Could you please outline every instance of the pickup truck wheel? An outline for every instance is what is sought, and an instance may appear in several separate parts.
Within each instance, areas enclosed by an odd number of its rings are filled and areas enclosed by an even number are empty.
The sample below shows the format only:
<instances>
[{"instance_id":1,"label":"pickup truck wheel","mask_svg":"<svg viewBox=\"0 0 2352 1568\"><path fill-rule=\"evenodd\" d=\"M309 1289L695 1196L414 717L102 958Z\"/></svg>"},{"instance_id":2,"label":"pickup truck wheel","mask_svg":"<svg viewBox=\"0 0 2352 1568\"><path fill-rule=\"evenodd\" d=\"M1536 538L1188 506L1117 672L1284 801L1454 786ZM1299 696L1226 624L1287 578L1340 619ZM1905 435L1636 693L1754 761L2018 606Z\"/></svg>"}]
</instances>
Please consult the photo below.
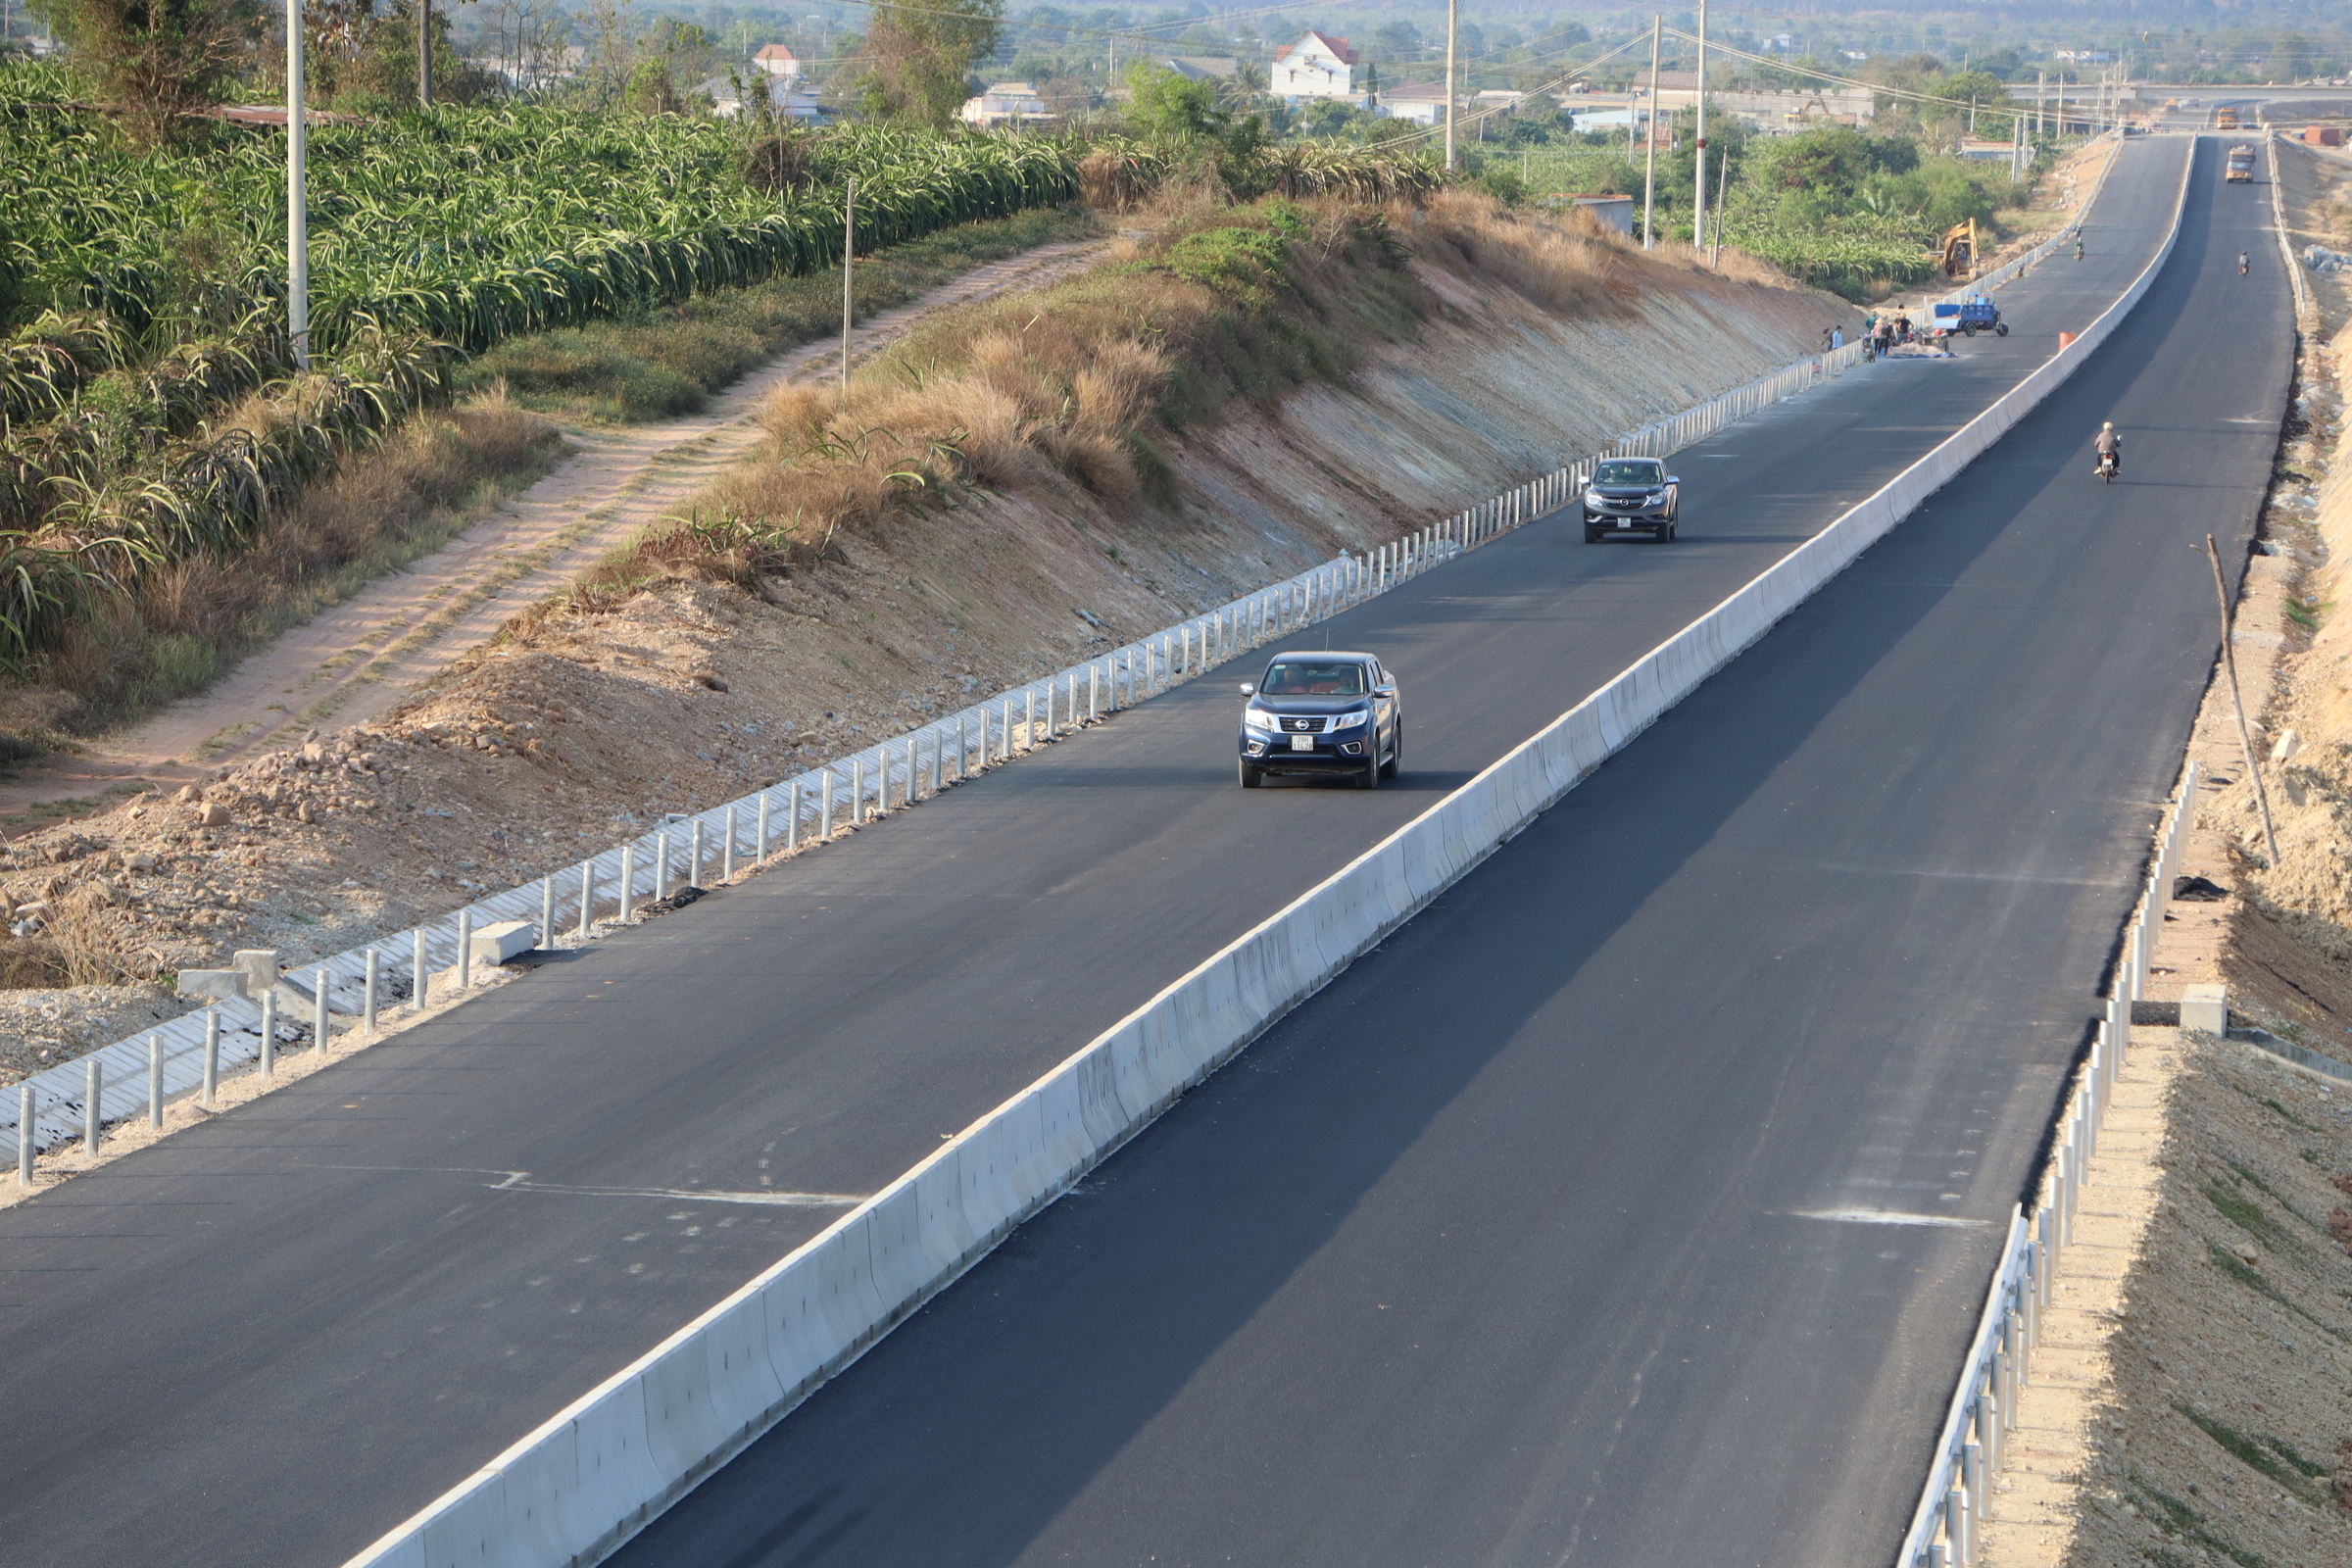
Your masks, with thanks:
<instances>
[{"instance_id":1,"label":"pickup truck wheel","mask_svg":"<svg viewBox=\"0 0 2352 1568\"><path fill-rule=\"evenodd\" d=\"M1374 740L1361 767L1353 772L1354 787L1360 790L1372 790L1378 787L1382 774L1377 744Z\"/></svg>"},{"instance_id":2,"label":"pickup truck wheel","mask_svg":"<svg viewBox=\"0 0 2352 1568\"><path fill-rule=\"evenodd\" d=\"M1670 516L1656 532L1655 537L1658 542L1671 542L1677 538L1677 520Z\"/></svg>"},{"instance_id":3,"label":"pickup truck wheel","mask_svg":"<svg viewBox=\"0 0 2352 1568\"><path fill-rule=\"evenodd\" d=\"M1587 523L1584 529L1584 539L1587 544L1597 543L1601 536L1600 531Z\"/></svg>"},{"instance_id":4,"label":"pickup truck wheel","mask_svg":"<svg viewBox=\"0 0 2352 1568\"><path fill-rule=\"evenodd\" d=\"M1401 765L1401 748L1402 742L1401 723L1399 719L1393 733L1389 760L1380 769L1381 775L1394 779L1398 775Z\"/></svg>"},{"instance_id":5,"label":"pickup truck wheel","mask_svg":"<svg viewBox=\"0 0 2352 1568\"><path fill-rule=\"evenodd\" d=\"M1243 789L1257 789L1263 786L1263 770L1250 764L1248 760L1239 761L1239 783Z\"/></svg>"}]
</instances>

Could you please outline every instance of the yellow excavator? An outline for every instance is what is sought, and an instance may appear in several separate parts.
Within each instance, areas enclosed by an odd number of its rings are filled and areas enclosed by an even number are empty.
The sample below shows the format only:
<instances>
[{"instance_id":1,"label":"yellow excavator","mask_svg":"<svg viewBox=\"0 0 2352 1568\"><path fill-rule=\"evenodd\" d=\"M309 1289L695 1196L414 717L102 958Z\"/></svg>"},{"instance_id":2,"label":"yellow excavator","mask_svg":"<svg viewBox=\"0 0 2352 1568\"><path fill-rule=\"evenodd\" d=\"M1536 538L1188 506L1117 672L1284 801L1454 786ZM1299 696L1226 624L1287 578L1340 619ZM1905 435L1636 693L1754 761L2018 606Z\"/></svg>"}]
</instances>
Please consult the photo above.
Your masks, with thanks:
<instances>
[{"instance_id":1,"label":"yellow excavator","mask_svg":"<svg viewBox=\"0 0 2352 1568\"><path fill-rule=\"evenodd\" d=\"M1942 238L1940 252L1937 259L1947 278L1956 279L1974 276L1979 253L1979 239L1976 220L1972 219L1947 230Z\"/></svg>"}]
</instances>

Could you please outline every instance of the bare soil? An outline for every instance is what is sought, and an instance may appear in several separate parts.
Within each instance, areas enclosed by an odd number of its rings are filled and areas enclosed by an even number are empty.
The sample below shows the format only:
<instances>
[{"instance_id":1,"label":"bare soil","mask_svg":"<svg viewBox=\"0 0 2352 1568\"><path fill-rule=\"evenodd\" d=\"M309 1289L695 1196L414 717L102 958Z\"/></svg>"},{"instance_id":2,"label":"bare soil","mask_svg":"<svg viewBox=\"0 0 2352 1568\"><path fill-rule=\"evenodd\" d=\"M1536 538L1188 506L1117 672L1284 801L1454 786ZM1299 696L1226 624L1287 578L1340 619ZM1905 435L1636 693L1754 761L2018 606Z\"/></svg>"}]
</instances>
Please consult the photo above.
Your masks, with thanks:
<instances>
[{"instance_id":1,"label":"bare soil","mask_svg":"<svg viewBox=\"0 0 2352 1568\"><path fill-rule=\"evenodd\" d=\"M2352 1560L2352 1085L2293 1066L2238 1038L2154 1042L2143 1027L2118 1106L2125 1125L2094 1166L2085 1211L2103 1242L2084 1250L2089 1277L2059 1283L2073 1298L2034 1360L2023 1463L1995 1488L1995 1520L1979 1559L1993 1568L2235 1564L2248 1568L2338 1568ZM2209 780L2184 870L2229 890L2220 902L2175 905L2156 956L2156 998L2216 980L2230 987L2231 1021L2352 1063L2352 695L2333 612L2352 524L2352 467L2343 439L2335 335L2352 316L2352 287L2307 271L2319 313L2262 526L2264 552L2251 560L2232 640L2278 835L2278 863L2269 863L2252 780L2227 690L2217 674L2189 747ZM2282 148L2282 177L2297 245L2318 237L2305 226L2342 178L2298 148Z\"/></svg>"},{"instance_id":2,"label":"bare soil","mask_svg":"<svg viewBox=\"0 0 2352 1568\"><path fill-rule=\"evenodd\" d=\"M638 530L671 514L763 435L752 416L776 385L838 372L839 344L822 340L779 356L691 416L645 425L566 431L578 453L432 555L374 582L244 661L212 687L129 728L46 760L0 783L0 817L58 803L92 801L150 782L175 786L323 725L362 723L409 700L458 654L487 639L522 606L555 591ZM940 310L1051 281L1094 263L1107 242L1071 240L975 269L914 302L859 322L851 339L854 362L871 356Z\"/></svg>"},{"instance_id":3,"label":"bare soil","mask_svg":"<svg viewBox=\"0 0 2352 1568\"><path fill-rule=\"evenodd\" d=\"M19 839L0 862L0 897L43 906L16 942L22 985L43 966L97 978L219 965L237 948L275 947L290 965L446 911L471 892L522 883L642 829L662 811L707 807L1170 622L1347 550L1381 543L1802 354L1847 307L1819 293L1644 263L1633 294L1603 314L1565 315L1464 261L1422 272L1445 306L1412 342L1377 351L1346 389L1320 385L1167 440L1177 499L1109 509L1055 474L1007 492L965 488L864 533L844 533L820 564L747 589L676 576L656 581L608 613L558 610L497 627L537 585L560 585L556 557L488 605L455 617L439 647L476 644L397 707L356 694L340 728L244 742L239 759L195 786ZM0 993L0 1082L117 1037L129 987L82 988L79 1020L58 991Z\"/></svg>"}]
</instances>

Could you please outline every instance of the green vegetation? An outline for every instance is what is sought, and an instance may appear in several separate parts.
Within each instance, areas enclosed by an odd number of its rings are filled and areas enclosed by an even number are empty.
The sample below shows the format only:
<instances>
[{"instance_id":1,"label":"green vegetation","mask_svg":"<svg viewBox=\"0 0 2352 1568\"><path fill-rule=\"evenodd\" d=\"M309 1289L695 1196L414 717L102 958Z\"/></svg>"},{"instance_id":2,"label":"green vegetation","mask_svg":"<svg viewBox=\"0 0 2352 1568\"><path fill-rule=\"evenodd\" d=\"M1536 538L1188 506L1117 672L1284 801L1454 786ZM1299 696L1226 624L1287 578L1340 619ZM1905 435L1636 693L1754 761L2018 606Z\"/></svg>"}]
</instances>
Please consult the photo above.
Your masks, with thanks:
<instances>
[{"instance_id":1,"label":"green vegetation","mask_svg":"<svg viewBox=\"0 0 2352 1568\"><path fill-rule=\"evenodd\" d=\"M858 127L820 136L668 116L627 121L558 109L449 110L366 124L318 126L312 153L313 370L297 374L282 315L282 136L222 125L146 151L71 98L71 82L50 67L19 65L0 68L0 323L17 330L0 344L0 664L27 674L177 563L239 553L350 447L379 439L410 411L446 400L462 359L513 336L612 318L649 323L655 311L725 288L835 267L842 180L858 177L860 242L884 247L949 226L1066 201L1078 184L1068 154L1054 145ZM743 354L720 330L678 375L699 389ZM787 328L795 313L762 322L755 304L740 315L754 338Z\"/></svg>"},{"instance_id":2,"label":"green vegetation","mask_svg":"<svg viewBox=\"0 0 2352 1568\"><path fill-rule=\"evenodd\" d=\"M576 420L620 422L672 416L698 410L717 391L766 358L786 348L826 337L838 330L841 309L841 270L836 266L814 273L774 278L745 288L715 291L586 325L510 339L467 364L458 377L461 392L504 383L516 406ZM1041 208L944 229L859 262L853 280L859 318L916 298L966 270L1049 243L1102 233L1102 220L1087 208Z\"/></svg>"},{"instance_id":3,"label":"green vegetation","mask_svg":"<svg viewBox=\"0 0 2352 1568\"><path fill-rule=\"evenodd\" d=\"M1973 164L1926 152L1918 135L1867 133L1839 125L1769 139L1748 134L1710 126L1710 156L1725 159L1725 168L1710 167L1710 201L1718 179L1723 179L1723 240L1769 261L1801 281L1861 301L1934 276L1938 237L1950 227L1974 220L1990 235L1998 213L2021 198L2003 167ZM1616 191L1641 196L1645 172L1627 159L1622 138L1610 147L1529 148L1518 158L1496 153L1479 162L1488 178L1525 167L1530 193ZM1662 236L1690 240L1695 176L1694 127L1686 114L1675 150L1661 148L1657 162L1657 226Z\"/></svg>"},{"instance_id":4,"label":"green vegetation","mask_svg":"<svg viewBox=\"0 0 2352 1568\"><path fill-rule=\"evenodd\" d=\"M2328 1500L2324 1491L2311 1485L2314 1479L2326 1477L2326 1467L2313 1465L2281 1440L2268 1437L2254 1438L2183 1402L2175 1401L2174 1408L2235 1458L2305 1502L2318 1507Z\"/></svg>"},{"instance_id":5,"label":"green vegetation","mask_svg":"<svg viewBox=\"0 0 2352 1568\"><path fill-rule=\"evenodd\" d=\"M2241 1547L2207 1528L2208 1520L2183 1499L2167 1493L2135 1466L2128 1469L2127 1490L2142 1513L2160 1532L2203 1546L2244 1568L2273 1568L2265 1557ZM2145 1547L2144 1554L2161 1568L2188 1568L2188 1559L2162 1547Z\"/></svg>"}]
</instances>

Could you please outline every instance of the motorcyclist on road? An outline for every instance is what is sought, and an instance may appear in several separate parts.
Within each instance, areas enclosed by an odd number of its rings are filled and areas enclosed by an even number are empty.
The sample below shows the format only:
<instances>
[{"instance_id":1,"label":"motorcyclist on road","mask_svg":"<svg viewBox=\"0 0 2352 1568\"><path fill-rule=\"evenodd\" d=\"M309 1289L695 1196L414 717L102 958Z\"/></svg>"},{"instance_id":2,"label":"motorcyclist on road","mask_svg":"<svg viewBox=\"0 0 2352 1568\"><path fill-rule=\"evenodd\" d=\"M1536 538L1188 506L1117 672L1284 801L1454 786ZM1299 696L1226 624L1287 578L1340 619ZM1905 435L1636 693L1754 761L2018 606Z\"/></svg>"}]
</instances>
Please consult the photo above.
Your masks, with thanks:
<instances>
[{"instance_id":1,"label":"motorcyclist on road","mask_svg":"<svg viewBox=\"0 0 2352 1568\"><path fill-rule=\"evenodd\" d=\"M2075 259L2079 262L2084 258L2084 240L2079 232L2075 239Z\"/></svg>"},{"instance_id":2,"label":"motorcyclist on road","mask_svg":"<svg viewBox=\"0 0 2352 1568\"><path fill-rule=\"evenodd\" d=\"M2094 438L2094 451L2101 463L2112 457L2116 470L2120 476L2122 440L2111 422L2103 422L2101 431Z\"/></svg>"},{"instance_id":3,"label":"motorcyclist on road","mask_svg":"<svg viewBox=\"0 0 2352 1568\"><path fill-rule=\"evenodd\" d=\"M2237 259L2237 270L2240 276L2247 275L2249 269L2249 258L2247 253L2241 251Z\"/></svg>"}]
</instances>

